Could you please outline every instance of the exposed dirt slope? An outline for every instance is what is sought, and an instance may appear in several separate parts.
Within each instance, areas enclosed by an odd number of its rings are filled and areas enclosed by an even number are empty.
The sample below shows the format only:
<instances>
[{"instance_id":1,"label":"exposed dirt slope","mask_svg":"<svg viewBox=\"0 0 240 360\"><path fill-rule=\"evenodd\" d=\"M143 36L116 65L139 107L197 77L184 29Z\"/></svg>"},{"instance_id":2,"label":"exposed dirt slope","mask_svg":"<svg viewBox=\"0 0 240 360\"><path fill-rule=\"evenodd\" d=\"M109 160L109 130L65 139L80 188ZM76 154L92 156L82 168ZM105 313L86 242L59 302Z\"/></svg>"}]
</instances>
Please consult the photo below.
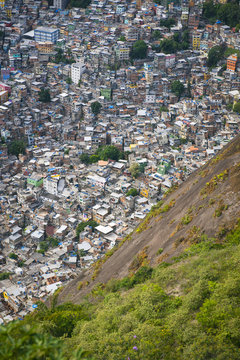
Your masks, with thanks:
<instances>
[{"instance_id":1,"label":"exposed dirt slope","mask_svg":"<svg viewBox=\"0 0 240 360\"><path fill-rule=\"evenodd\" d=\"M138 254L147 246L147 252L149 261L152 266L162 261L171 261L171 257L176 256L187 246L193 242L197 242L203 233L210 237L218 235L219 239L225 228L231 228L240 214L240 136L238 136L230 143L213 159L189 177L188 180L166 198L164 204L175 203L169 210L151 219L147 224L143 226L146 230L134 233L131 240L127 241L102 265L96 278L91 280L93 269L89 270L68 284L59 295L58 302L71 301L75 303L81 302L83 296L91 290L93 286L99 283L105 283L113 277L119 278L127 275L134 258ZM79 281L90 281L89 285L78 290ZM161 255L157 254L160 247L164 250Z\"/></svg>"}]
</instances>

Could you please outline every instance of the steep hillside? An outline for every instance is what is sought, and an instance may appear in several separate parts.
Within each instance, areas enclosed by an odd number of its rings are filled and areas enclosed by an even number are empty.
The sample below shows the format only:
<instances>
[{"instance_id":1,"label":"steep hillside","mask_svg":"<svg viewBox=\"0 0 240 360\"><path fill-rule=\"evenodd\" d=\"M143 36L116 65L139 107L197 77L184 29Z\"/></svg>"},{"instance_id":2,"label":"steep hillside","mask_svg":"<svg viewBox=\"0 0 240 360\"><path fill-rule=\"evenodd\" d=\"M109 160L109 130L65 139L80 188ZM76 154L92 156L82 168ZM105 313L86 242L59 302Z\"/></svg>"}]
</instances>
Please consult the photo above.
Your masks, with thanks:
<instances>
[{"instance_id":1,"label":"steep hillside","mask_svg":"<svg viewBox=\"0 0 240 360\"><path fill-rule=\"evenodd\" d=\"M189 178L187 182L168 196L163 204L158 204L131 237L127 238L115 252L109 254L88 273L82 275L82 279L78 279L50 299L50 307L39 302L37 310L20 321L10 323L6 326L0 326L0 354L2 359L37 360L49 359L56 360L138 360L208 360L240 360L240 221L239 217L240 163L240 144L238 136L218 156ZM75 302L56 304L71 299Z\"/></svg>"},{"instance_id":2,"label":"steep hillside","mask_svg":"<svg viewBox=\"0 0 240 360\"><path fill-rule=\"evenodd\" d=\"M77 303L81 302L82 297L87 293L98 283L105 283L112 278L120 278L128 275L129 271L134 270L143 261L153 266L164 261L170 261L172 257L179 255L183 249L191 244L200 241L202 235L209 237L215 236L219 237L236 223L236 219L240 216L240 137L238 136L225 147L218 155L199 170L192 174L181 186L166 197L163 204L159 203L132 235L127 237L126 241L110 256L95 264L95 267L67 285L59 295L59 303L70 301Z\"/></svg>"}]
</instances>

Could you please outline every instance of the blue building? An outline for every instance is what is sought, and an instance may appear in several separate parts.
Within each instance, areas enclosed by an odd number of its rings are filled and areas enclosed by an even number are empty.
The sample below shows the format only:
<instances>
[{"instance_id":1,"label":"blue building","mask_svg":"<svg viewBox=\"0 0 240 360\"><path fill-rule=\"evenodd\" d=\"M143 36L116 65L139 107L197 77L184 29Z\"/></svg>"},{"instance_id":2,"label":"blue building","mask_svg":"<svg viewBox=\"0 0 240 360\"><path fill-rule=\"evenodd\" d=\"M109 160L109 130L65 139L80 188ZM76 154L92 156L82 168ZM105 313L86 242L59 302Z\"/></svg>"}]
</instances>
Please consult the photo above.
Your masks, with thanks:
<instances>
[{"instance_id":1,"label":"blue building","mask_svg":"<svg viewBox=\"0 0 240 360\"><path fill-rule=\"evenodd\" d=\"M38 27L38 28L34 30L34 38L36 42L45 42L49 41L55 43L56 43L60 36L60 32L59 29L44 27Z\"/></svg>"}]
</instances>

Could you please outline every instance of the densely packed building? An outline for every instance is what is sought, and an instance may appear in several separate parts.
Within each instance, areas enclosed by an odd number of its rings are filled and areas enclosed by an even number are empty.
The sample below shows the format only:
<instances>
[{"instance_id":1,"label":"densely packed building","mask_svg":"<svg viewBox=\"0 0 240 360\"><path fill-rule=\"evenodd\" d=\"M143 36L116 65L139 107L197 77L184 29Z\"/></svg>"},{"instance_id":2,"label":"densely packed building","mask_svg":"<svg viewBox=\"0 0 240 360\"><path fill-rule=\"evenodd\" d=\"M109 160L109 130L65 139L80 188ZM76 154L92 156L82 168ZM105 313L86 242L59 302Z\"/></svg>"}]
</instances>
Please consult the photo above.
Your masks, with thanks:
<instances>
[{"instance_id":1,"label":"densely packed building","mask_svg":"<svg viewBox=\"0 0 240 360\"><path fill-rule=\"evenodd\" d=\"M1 311L0 322L23 316L34 309L38 300L44 300L64 283L89 266L130 233L170 188L178 184L215 154L240 130L239 114L231 111L231 106L239 100L240 67L237 56L232 54L218 66L208 69L206 65L207 54L212 47L223 44L240 51L239 35L219 21L212 26L201 21L202 3L184 1L178 6L171 4L158 5L150 1L95 1L86 9L68 8L66 1L56 1L49 7L47 1L20 0L0 0L0 44L1 48L0 119L1 142L0 147L0 274ZM157 50L161 40L176 37L187 29L188 42L186 48L170 53ZM97 149L112 145L122 154L115 159L98 157ZM145 56L133 56L137 40L143 40L147 47ZM178 96L171 85L177 81L183 85L184 91ZM24 151L16 151L20 141L26 144ZM81 232L75 232L79 223L86 224ZM170 18L175 18L175 24L164 26ZM93 111L95 102L99 104L99 111Z\"/></svg>"}]
</instances>

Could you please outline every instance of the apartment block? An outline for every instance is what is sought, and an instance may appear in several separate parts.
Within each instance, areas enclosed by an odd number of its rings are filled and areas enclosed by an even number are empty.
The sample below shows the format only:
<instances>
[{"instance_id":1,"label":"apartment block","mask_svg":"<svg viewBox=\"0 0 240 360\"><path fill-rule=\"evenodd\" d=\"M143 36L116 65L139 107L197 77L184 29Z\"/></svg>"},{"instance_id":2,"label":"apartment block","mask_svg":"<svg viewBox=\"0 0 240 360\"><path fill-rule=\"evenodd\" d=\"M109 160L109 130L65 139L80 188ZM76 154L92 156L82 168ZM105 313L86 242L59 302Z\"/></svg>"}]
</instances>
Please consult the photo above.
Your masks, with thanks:
<instances>
[{"instance_id":1,"label":"apartment block","mask_svg":"<svg viewBox=\"0 0 240 360\"><path fill-rule=\"evenodd\" d=\"M71 66L71 78L73 82L73 83L78 84L79 80L81 79L81 75L82 75L86 68L84 63L83 62L79 63L81 62L77 63L73 63Z\"/></svg>"},{"instance_id":2,"label":"apartment block","mask_svg":"<svg viewBox=\"0 0 240 360\"><path fill-rule=\"evenodd\" d=\"M34 37L36 42L47 42L49 41L53 43L56 43L59 38L60 34L60 33L59 29L43 27L38 27L38 28L34 30Z\"/></svg>"},{"instance_id":3,"label":"apartment block","mask_svg":"<svg viewBox=\"0 0 240 360\"><path fill-rule=\"evenodd\" d=\"M230 72L235 72L236 68L237 60L237 55L233 54L234 55L229 56L227 60L227 70L232 71Z\"/></svg>"},{"instance_id":4,"label":"apartment block","mask_svg":"<svg viewBox=\"0 0 240 360\"><path fill-rule=\"evenodd\" d=\"M69 1L70 0L54 0L53 2L53 6L57 9L64 10L66 7Z\"/></svg>"}]
</instances>

